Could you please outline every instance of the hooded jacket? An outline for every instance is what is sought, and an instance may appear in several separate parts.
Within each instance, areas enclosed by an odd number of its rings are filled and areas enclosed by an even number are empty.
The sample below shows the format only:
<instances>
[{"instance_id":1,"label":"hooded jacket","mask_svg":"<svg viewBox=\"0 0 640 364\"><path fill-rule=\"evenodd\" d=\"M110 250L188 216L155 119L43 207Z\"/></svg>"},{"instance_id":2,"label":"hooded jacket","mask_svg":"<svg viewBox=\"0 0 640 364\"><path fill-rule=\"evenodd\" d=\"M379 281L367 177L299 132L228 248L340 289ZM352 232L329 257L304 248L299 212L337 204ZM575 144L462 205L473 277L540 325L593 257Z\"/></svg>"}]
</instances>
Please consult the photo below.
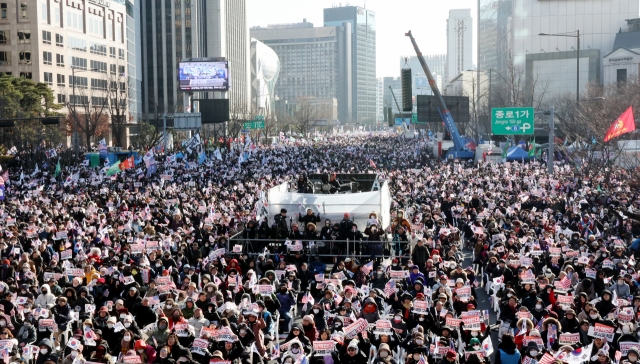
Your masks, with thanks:
<instances>
[{"instance_id":1,"label":"hooded jacket","mask_svg":"<svg viewBox=\"0 0 640 364\"><path fill-rule=\"evenodd\" d=\"M168 319L164 316L159 318L158 325L163 322L167 325L165 329L161 330L159 326L156 330L149 334L149 336L147 340L147 344L156 346L161 347L165 345L167 341L168 337L170 333Z\"/></svg>"},{"instance_id":2,"label":"hooded jacket","mask_svg":"<svg viewBox=\"0 0 640 364\"><path fill-rule=\"evenodd\" d=\"M380 315L378 309L378 307L374 299L370 297L368 297L364 300L363 304L362 313L361 311L360 317L366 319L368 323L373 324L371 323L376 323L376 321L380 319ZM374 312L365 312L365 306L370 303L372 304L376 307L375 308Z\"/></svg>"},{"instance_id":3,"label":"hooded jacket","mask_svg":"<svg viewBox=\"0 0 640 364\"><path fill-rule=\"evenodd\" d=\"M56 300L56 296L51 293L51 289L48 284L43 284L41 287L41 292L46 289L46 293L41 293L36 299L34 304L43 308L49 308L49 309L54 305L55 305Z\"/></svg>"},{"instance_id":4,"label":"hooded jacket","mask_svg":"<svg viewBox=\"0 0 640 364\"><path fill-rule=\"evenodd\" d=\"M38 357L36 361L36 364L43 364L48 361L52 361L57 364L58 358L53 351L53 344L51 340L47 338L46 338L39 342L39 346L43 346L47 347L47 353L45 354L40 351Z\"/></svg>"}]
</instances>

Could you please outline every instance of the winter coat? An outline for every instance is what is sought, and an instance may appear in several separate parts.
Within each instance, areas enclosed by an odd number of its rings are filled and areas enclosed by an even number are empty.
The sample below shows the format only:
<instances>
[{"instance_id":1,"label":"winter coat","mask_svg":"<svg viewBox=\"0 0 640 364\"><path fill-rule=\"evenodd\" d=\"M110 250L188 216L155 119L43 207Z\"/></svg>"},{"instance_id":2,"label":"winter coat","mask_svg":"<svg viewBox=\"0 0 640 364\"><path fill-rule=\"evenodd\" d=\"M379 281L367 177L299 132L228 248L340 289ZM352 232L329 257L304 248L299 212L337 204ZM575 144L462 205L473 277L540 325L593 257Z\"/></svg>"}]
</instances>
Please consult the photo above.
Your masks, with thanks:
<instances>
[{"instance_id":1,"label":"winter coat","mask_svg":"<svg viewBox=\"0 0 640 364\"><path fill-rule=\"evenodd\" d=\"M35 306L39 306L43 308L51 308L56 302L56 296L52 293L50 288L48 284L43 284L41 287L41 291L45 289L46 289L46 293L44 294L41 293L34 302Z\"/></svg>"}]
</instances>

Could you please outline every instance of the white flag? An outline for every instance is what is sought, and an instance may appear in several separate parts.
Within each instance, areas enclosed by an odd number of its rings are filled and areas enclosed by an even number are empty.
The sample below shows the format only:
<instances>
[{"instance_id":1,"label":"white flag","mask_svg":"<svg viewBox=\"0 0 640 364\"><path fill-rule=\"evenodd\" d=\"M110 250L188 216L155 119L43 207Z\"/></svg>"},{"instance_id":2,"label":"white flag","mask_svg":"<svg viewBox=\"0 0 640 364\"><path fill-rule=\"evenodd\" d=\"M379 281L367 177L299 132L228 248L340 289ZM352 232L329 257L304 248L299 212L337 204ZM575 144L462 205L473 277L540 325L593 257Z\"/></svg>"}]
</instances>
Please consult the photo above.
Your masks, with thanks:
<instances>
[{"instance_id":1,"label":"white flag","mask_svg":"<svg viewBox=\"0 0 640 364\"><path fill-rule=\"evenodd\" d=\"M485 354L485 357L488 357L494 352L491 339L491 336L488 336L482 343L482 348Z\"/></svg>"}]
</instances>

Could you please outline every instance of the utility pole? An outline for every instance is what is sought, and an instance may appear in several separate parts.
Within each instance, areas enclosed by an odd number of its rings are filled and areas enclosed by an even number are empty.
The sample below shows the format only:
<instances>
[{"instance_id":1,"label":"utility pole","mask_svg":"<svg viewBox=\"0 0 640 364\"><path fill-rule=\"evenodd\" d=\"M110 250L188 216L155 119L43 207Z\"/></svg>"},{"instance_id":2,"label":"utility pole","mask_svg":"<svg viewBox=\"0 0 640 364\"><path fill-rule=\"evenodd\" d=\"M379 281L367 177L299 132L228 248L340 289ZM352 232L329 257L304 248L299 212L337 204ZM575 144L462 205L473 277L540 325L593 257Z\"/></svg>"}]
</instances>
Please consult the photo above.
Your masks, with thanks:
<instances>
[{"instance_id":1,"label":"utility pole","mask_svg":"<svg viewBox=\"0 0 640 364\"><path fill-rule=\"evenodd\" d=\"M551 106L549 110L549 131L548 154L548 163L547 161L548 169L548 174L551 176L554 172L554 158L555 150L554 152L555 147L554 122L554 106Z\"/></svg>"}]
</instances>

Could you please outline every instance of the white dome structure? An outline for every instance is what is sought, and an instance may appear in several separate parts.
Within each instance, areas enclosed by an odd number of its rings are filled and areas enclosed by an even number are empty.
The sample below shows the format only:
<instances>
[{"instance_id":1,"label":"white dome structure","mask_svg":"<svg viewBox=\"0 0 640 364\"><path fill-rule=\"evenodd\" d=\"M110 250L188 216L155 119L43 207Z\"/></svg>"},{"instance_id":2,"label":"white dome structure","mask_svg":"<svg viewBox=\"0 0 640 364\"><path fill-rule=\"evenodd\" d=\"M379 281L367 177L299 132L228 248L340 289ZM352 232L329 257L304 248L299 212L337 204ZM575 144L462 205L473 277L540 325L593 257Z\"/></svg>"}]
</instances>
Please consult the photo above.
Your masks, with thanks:
<instances>
[{"instance_id":1,"label":"white dome structure","mask_svg":"<svg viewBox=\"0 0 640 364\"><path fill-rule=\"evenodd\" d=\"M274 93L275 87L280 71L280 60L276 53L269 47L260 41L252 38L251 41L251 55L252 97L252 107L257 108L257 114L265 116L270 112L274 112L274 105L275 97Z\"/></svg>"}]
</instances>

